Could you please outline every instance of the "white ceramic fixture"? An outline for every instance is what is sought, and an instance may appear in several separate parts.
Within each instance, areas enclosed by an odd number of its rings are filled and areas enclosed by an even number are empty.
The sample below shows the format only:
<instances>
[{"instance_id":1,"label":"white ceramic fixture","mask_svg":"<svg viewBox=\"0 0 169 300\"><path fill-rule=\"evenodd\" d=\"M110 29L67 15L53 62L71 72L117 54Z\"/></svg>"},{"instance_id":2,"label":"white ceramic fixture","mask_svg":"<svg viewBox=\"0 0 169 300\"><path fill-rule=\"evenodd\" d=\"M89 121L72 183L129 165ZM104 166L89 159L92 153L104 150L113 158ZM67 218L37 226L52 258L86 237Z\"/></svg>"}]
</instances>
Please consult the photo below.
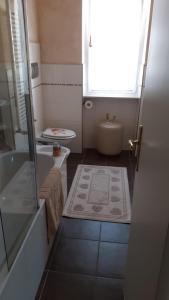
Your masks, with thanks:
<instances>
[{"instance_id":1,"label":"white ceramic fixture","mask_svg":"<svg viewBox=\"0 0 169 300\"><path fill-rule=\"evenodd\" d=\"M72 130L61 128L47 128L42 132L41 136L37 137L37 141L43 143L53 144L53 143L57 142L64 146L69 144L76 136L76 133Z\"/></svg>"}]
</instances>

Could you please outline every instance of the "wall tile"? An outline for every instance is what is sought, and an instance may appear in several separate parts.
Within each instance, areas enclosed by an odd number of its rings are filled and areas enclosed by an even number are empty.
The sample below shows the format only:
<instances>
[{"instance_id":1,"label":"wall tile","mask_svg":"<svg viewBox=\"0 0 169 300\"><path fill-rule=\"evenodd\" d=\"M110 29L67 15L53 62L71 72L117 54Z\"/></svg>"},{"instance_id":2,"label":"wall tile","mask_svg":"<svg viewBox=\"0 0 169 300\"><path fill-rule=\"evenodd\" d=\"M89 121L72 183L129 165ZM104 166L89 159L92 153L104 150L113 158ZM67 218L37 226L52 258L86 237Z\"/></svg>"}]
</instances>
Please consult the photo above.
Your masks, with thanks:
<instances>
[{"instance_id":1,"label":"wall tile","mask_svg":"<svg viewBox=\"0 0 169 300\"><path fill-rule=\"evenodd\" d=\"M40 54L40 44L38 43L30 43L29 45L30 59L30 63L32 63L37 62L39 66L39 76L36 78L31 80L32 85L32 89L33 88L41 84L41 71Z\"/></svg>"},{"instance_id":2,"label":"wall tile","mask_svg":"<svg viewBox=\"0 0 169 300\"><path fill-rule=\"evenodd\" d=\"M83 142L85 148L94 148L96 144L96 132L98 123L105 118L106 113L110 113L111 118L116 115L118 120L122 122L124 126L123 149L128 149L128 138L134 138L136 133L136 129L138 117L139 109L139 101L135 99L93 99L94 105L93 109L88 110L83 107Z\"/></svg>"},{"instance_id":3,"label":"wall tile","mask_svg":"<svg viewBox=\"0 0 169 300\"><path fill-rule=\"evenodd\" d=\"M39 136L42 132L44 128L44 124L43 117L44 119L43 110L42 93L42 87L40 86L35 88L32 91L33 100L34 118L36 121L34 122L35 130L35 136Z\"/></svg>"},{"instance_id":4,"label":"wall tile","mask_svg":"<svg viewBox=\"0 0 169 300\"><path fill-rule=\"evenodd\" d=\"M38 42L39 40L39 36L38 19L37 2L38 1L32 0L28 0L27 3L27 15L28 27L28 31L29 41L32 42Z\"/></svg>"},{"instance_id":5,"label":"wall tile","mask_svg":"<svg viewBox=\"0 0 169 300\"><path fill-rule=\"evenodd\" d=\"M48 86L43 86L43 99L44 103L43 103L45 115L45 118L53 121L57 122L58 119L68 119L73 121L80 122L82 121L82 88L80 87L64 86L55 86L46 85Z\"/></svg>"},{"instance_id":6,"label":"wall tile","mask_svg":"<svg viewBox=\"0 0 169 300\"><path fill-rule=\"evenodd\" d=\"M35 131L36 135L40 134L43 128L52 127L63 127L71 129L76 131L77 137L71 144L70 147L72 151L77 153L82 151L82 65L42 65L42 92L40 87L32 90L33 95L34 117L37 121L35 123ZM37 47L33 44L31 48L31 60L38 58L39 56ZM32 86L34 86L34 82L32 82Z\"/></svg>"},{"instance_id":7,"label":"wall tile","mask_svg":"<svg viewBox=\"0 0 169 300\"><path fill-rule=\"evenodd\" d=\"M0 82L2 82L7 81L7 77L6 64L1 63L0 66Z\"/></svg>"},{"instance_id":8,"label":"wall tile","mask_svg":"<svg viewBox=\"0 0 169 300\"><path fill-rule=\"evenodd\" d=\"M1 100L4 100L9 99L9 87L7 82L0 82L0 96Z\"/></svg>"},{"instance_id":9,"label":"wall tile","mask_svg":"<svg viewBox=\"0 0 169 300\"><path fill-rule=\"evenodd\" d=\"M76 131L77 137L70 145L71 150L78 153L82 151L82 87L76 86L68 86L44 85L43 88L43 103L44 113L45 127L62 127L71 129Z\"/></svg>"},{"instance_id":10,"label":"wall tile","mask_svg":"<svg viewBox=\"0 0 169 300\"><path fill-rule=\"evenodd\" d=\"M69 145L72 151L78 153L82 151L82 80L82 75L83 71L82 69L82 65L56 65L46 64L42 66L42 72L43 94L43 101L44 113L45 127L62 127L71 129L76 131L77 137L73 142Z\"/></svg>"},{"instance_id":11,"label":"wall tile","mask_svg":"<svg viewBox=\"0 0 169 300\"><path fill-rule=\"evenodd\" d=\"M42 54L42 62L47 63L53 63L57 64L62 63L68 64L73 63L80 63L82 60L82 0L63 0L65 1L58 0L36 0L37 5L39 26L39 34L41 46Z\"/></svg>"},{"instance_id":12,"label":"wall tile","mask_svg":"<svg viewBox=\"0 0 169 300\"><path fill-rule=\"evenodd\" d=\"M42 81L43 83L56 84L81 84L82 86L83 80L83 66L81 65L64 65L46 64L42 64Z\"/></svg>"},{"instance_id":13,"label":"wall tile","mask_svg":"<svg viewBox=\"0 0 169 300\"><path fill-rule=\"evenodd\" d=\"M29 42L30 61L32 62L36 62L36 61L40 62L40 45L39 43L35 43L31 42L30 44Z\"/></svg>"}]
</instances>

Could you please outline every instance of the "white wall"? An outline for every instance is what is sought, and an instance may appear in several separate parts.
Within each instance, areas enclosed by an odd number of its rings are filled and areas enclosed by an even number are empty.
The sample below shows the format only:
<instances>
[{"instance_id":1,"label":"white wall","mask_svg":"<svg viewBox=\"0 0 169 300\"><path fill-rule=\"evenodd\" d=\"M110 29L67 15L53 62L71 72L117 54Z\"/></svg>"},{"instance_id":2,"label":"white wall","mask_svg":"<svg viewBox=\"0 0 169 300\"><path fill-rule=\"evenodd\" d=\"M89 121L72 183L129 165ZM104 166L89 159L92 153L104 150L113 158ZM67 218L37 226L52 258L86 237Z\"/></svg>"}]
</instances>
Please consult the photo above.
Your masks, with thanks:
<instances>
[{"instance_id":1,"label":"white wall","mask_svg":"<svg viewBox=\"0 0 169 300\"><path fill-rule=\"evenodd\" d=\"M82 65L68 65L46 64L42 64L42 74L43 96L44 123L45 127L61 127L71 129L75 131L77 135L76 139L74 139L70 145L71 151L78 153L82 152Z\"/></svg>"},{"instance_id":2,"label":"white wall","mask_svg":"<svg viewBox=\"0 0 169 300\"><path fill-rule=\"evenodd\" d=\"M36 78L31 80L31 84L33 100L34 117L35 121L34 126L35 124L35 136L39 136L44 128L44 124L43 107L43 102L42 98L43 98L42 92L41 77L41 71L40 52L40 47L39 43L34 42L30 42L29 45L30 63L32 63L37 62L39 66L39 76Z\"/></svg>"},{"instance_id":3,"label":"white wall","mask_svg":"<svg viewBox=\"0 0 169 300\"><path fill-rule=\"evenodd\" d=\"M106 113L110 113L112 118L115 114L119 120L123 123L124 127L123 149L128 149L128 138L134 138L136 133L136 129L138 117L139 109L139 99L110 99L112 98L106 99L101 99L92 99L94 106L92 110L88 110L83 107L83 144L84 148L95 148L95 135L98 122L105 118Z\"/></svg>"}]
</instances>

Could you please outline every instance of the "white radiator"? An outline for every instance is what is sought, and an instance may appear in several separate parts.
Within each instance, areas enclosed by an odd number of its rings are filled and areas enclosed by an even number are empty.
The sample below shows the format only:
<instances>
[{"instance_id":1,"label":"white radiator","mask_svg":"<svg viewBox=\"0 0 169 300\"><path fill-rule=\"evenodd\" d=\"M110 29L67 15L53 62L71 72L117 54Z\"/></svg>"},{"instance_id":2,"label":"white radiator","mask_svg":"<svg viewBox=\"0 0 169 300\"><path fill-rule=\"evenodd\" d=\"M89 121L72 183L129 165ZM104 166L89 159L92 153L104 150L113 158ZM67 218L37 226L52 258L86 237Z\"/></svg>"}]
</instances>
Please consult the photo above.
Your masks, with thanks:
<instances>
[{"instance_id":1,"label":"white radiator","mask_svg":"<svg viewBox=\"0 0 169 300\"><path fill-rule=\"evenodd\" d=\"M14 6L12 11L11 9L11 30L13 43L13 47L14 69L14 76L15 76L14 80L16 103L17 107L18 121L18 130L21 131L27 131L26 111L25 100L25 78L24 71L25 73L24 66L24 52L21 50L25 47L23 47L22 32L20 20L19 16L19 12L20 10L18 6L17 1L14 1Z\"/></svg>"}]
</instances>

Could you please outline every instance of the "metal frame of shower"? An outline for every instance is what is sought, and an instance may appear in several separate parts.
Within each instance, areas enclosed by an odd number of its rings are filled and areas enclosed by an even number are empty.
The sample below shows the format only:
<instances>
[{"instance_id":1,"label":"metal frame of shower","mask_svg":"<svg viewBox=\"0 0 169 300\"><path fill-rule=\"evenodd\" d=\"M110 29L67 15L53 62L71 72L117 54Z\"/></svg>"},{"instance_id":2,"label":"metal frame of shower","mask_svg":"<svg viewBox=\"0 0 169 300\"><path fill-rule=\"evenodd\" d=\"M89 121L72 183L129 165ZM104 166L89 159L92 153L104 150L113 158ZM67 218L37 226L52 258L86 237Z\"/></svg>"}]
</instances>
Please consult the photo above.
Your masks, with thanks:
<instances>
[{"instance_id":1,"label":"metal frame of shower","mask_svg":"<svg viewBox=\"0 0 169 300\"><path fill-rule=\"evenodd\" d=\"M37 162L36 153L35 134L33 116L33 107L31 83L31 72L29 56L29 47L28 34L27 27L28 29L27 18L27 13L26 15L27 7L26 0L17 0L20 1L22 6L23 12L23 19L24 29L25 43L26 59L25 63L27 64L27 72L28 90L28 94L25 95L26 119L27 117L27 132L29 143L29 150L30 160L34 162L35 164L35 176L34 180L35 184L35 191L36 209L39 209L39 203L37 189ZM16 82L16 75L15 62L14 49L12 39L12 28L10 12L10 0L5 0L6 5L7 9L8 21L8 27L10 39L11 56L11 65L13 74L14 88L14 97L17 97L15 84ZM0 210L0 221L2 229L3 238L6 261L8 271L10 270L11 266L9 265L7 249L6 244L6 240L3 222L2 218L1 209ZM10 108L11 119L13 119L12 116L12 112ZM13 137L14 135L14 128L13 130ZM14 144L15 146L15 141Z\"/></svg>"},{"instance_id":2,"label":"metal frame of shower","mask_svg":"<svg viewBox=\"0 0 169 300\"><path fill-rule=\"evenodd\" d=\"M27 72L28 72L27 76L28 84L28 89L29 93L25 95L26 112L27 116L28 134L29 141L30 159L35 162L35 166L37 166L36 150L35 135L33 113L33 101L31 85L31 75L30 61L29 56L30 58L29 51L29 46L28 33L27 29L28 27L26 10L27 12L27 5L26 0L19 0L22 4L24 29L26 54ZM12 41L12 29L10 13L10 0L6 0L7 8L8 12L9 24L10 40L12 52L12 66L14 78L15 83L16 81L15 73L16 75L15 62L14 49ZM38 198L37 191L37 178L36 169L35 167L35 171L36 177L35 179L36 185L37 208L39 208ZM16 92L16 88L14 84L14 89L15 97L17 96Z\"/></svg>"}]
</instances>

